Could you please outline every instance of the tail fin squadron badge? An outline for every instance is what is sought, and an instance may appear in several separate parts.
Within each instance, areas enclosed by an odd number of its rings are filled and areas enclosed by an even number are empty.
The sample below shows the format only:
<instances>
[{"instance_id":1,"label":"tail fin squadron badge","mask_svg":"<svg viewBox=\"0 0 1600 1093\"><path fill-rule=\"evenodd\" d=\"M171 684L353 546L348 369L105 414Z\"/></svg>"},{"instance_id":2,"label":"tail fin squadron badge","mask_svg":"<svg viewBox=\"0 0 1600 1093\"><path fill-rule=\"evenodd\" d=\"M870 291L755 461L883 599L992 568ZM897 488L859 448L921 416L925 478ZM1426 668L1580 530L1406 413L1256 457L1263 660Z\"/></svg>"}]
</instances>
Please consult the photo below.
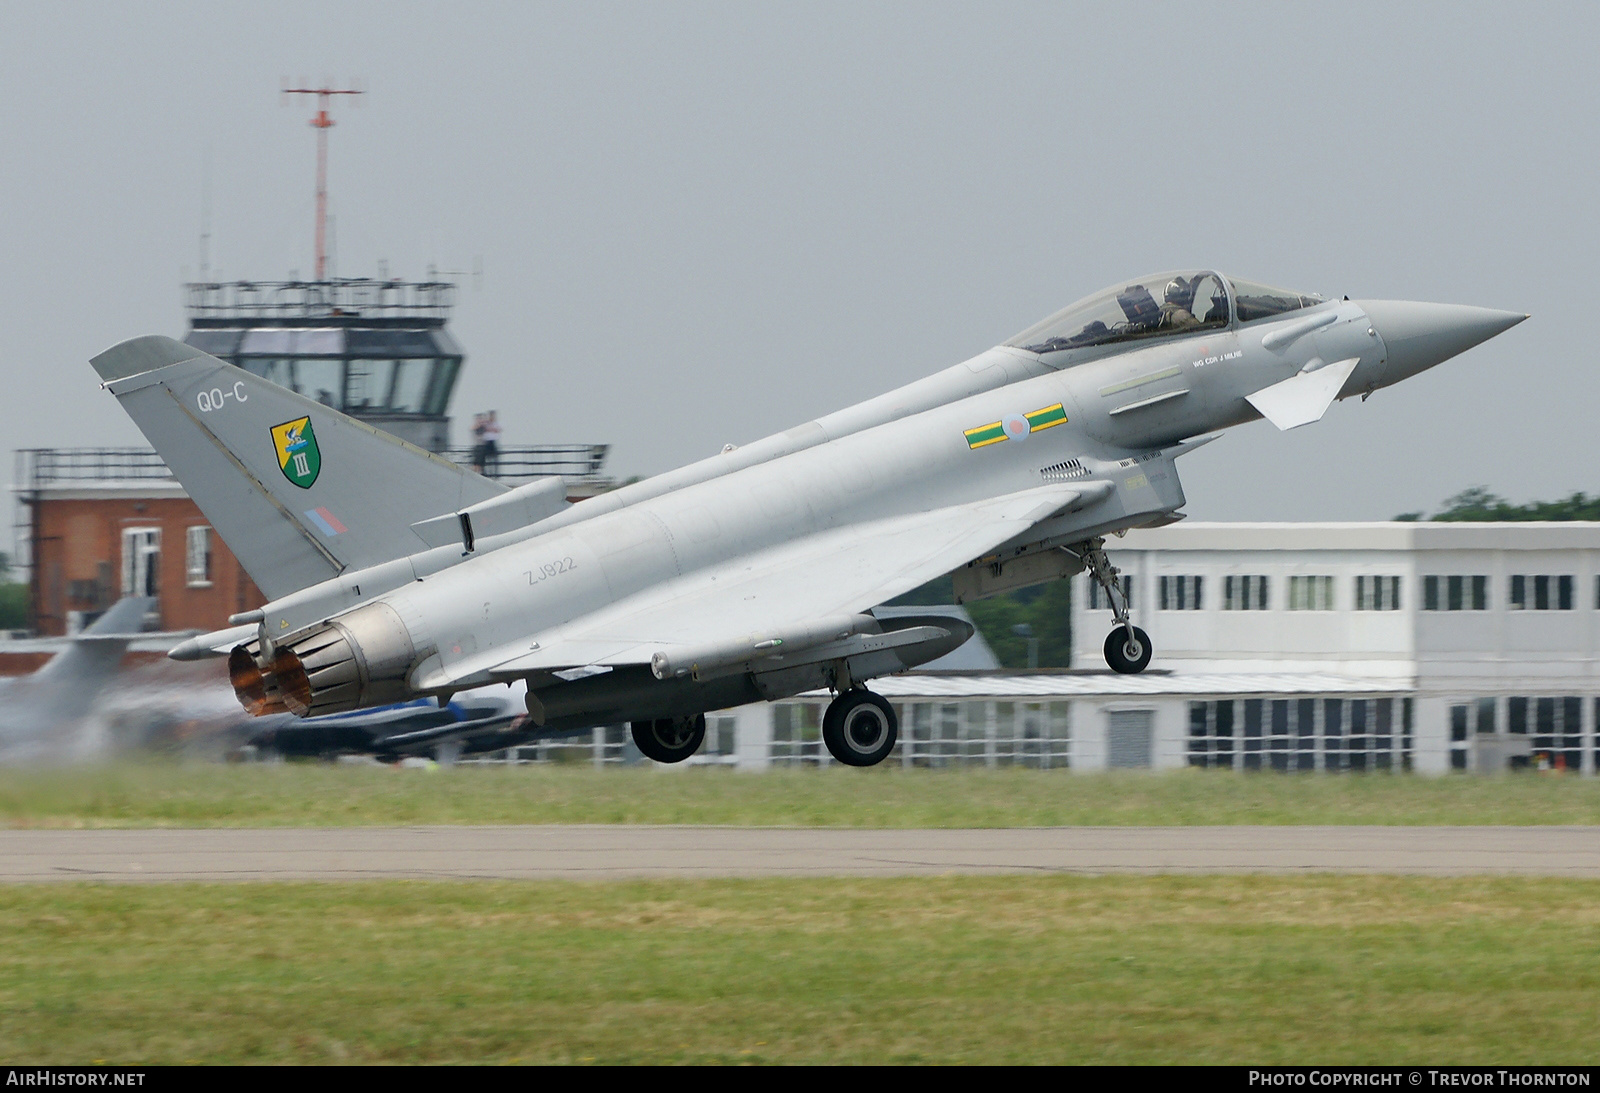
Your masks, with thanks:
<instances>
[{"instance_id":1,"label":"tail fin squadron badge","mask_svg":"<svg viewBox=\"0 0 1600 1093\"><path fill-rule=\"evenodd\" d=\"M317 479L321 466L320 452L309 416L271 427L271 432L280 468L288 481L300 488L309 489Z\"/></svg>"}]
</instances>

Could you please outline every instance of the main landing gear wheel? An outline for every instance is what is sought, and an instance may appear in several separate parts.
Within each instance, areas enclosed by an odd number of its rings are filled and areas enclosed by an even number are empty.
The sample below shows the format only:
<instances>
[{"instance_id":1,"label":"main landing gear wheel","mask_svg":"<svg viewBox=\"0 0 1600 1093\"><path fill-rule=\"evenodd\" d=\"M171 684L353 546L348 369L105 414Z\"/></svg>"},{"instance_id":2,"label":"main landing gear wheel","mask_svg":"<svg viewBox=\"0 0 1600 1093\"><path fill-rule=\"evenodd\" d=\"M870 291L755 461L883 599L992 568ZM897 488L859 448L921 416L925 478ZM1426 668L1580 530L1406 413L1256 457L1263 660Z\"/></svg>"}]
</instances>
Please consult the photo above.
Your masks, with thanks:
<instances>
[{"instance_id":1,"label":"main landing gear wheel","mask_svg":"<svg viewBox=\"0 0 1600 1093\"><path fill-rule=\"evenodd\" d=\"M828 707L823 718L822 735L829 752L839 762L849 766L865 767L877 764L889 755L897 741L897 718L891 704L879 695L863 689L852 689L839 694Z\"/></svg>"},{"instance_id":2,"label":"main landing gear wheel","mask_svg":"<svg viewBox=\"0 0 1600 1093\"><path fill-rule=\"evenodd\" d=\"M663 763L677 763L686 760L698 750L704 739L706 728L706 719L703 713L691 716L632 722L631 727L633 738L641 753L653 760Z\"/></svg>"},{"instance_id":3,"label":"main landing gear wheel","mask_svg":"<svg viewBox=\"0 0 1600 1093\"><path fill-rule=\"evenodd\" d=\"M1149 664L1152 656L1152 647L1147 634L1139 627L1116 626L1108 635L1103 650L1106 661L1115 672L1123 674L1136 674L1143 671Z\"/></svg>"}]
</instances>

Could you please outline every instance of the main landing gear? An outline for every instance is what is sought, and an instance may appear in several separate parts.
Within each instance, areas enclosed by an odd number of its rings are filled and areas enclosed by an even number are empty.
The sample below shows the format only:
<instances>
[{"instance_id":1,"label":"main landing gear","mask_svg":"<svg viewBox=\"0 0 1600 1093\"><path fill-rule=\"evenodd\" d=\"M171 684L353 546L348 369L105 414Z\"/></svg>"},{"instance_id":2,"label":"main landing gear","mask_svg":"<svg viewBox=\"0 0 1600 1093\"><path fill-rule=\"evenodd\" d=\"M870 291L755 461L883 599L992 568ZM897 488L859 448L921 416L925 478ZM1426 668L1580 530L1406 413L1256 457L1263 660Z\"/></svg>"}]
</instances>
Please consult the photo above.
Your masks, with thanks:
<instances>
[{"instance_id":1,"label":"main landing gear","mask_svg":"<svg viewBox=\"0 0 1600 1093\"><path fill-rule=\"evenodd\" d=\"M851 688L842 692L830 703L823 717L822 733L824 742L831 755L842 764L859 767L871 766L880 762L890 754L897 740L897 717L890 703L879 695L861 688Z\"/></svg>"},{"instance_id":2,"label":"main landing gear","mask_svg":"<svg viewBox=\"0 0 1600 1093\"><path fill-rule=\"evenodd\" d=\"M1153 650L1147 633L1131 623L1127 600L1117 578L1119 571L1110 562L1104 551L1104 539L1096 538L1088 542L1081 556L1093 579L1102 587L1112 608L1116 625L1107 637L1103 649L1106 661L1113 671L1122 674L1138 674L1149 665Z\"/></svg>"},{"instance_id":3,"label":"main landing gear","mask_svg":"<svg viewBox=\"0 0 1600 1093\"><path fill-rule=\"evenodd\" d=\"M694 754L702 744L706 730L706 719L704 713L691 716L632 722L631 727L633 738L641 753L655 761L668 764L682 762Z\"/></svg>"}]
</instances>

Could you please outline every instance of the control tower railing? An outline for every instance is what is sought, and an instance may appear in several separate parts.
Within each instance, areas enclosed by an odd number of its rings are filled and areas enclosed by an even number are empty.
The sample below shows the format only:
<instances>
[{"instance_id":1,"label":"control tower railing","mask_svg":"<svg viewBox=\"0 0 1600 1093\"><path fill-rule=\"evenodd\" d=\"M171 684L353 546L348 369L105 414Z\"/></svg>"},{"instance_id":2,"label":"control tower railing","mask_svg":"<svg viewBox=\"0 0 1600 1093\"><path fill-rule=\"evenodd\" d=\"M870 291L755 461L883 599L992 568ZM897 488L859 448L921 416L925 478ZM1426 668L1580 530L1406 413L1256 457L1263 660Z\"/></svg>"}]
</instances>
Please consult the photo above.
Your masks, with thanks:
<instances>
[{"instance_id":1,"label":"control tower railing","mask_svg":"<svg viewBox=\"0 0 1600 1093\"><path fill-rule=\"evenodd\" d=\"M153 450L142 448L60 448L56 449L23 449L15 452L14 488L20 492L29 492L64 483L172 480L171 471Z\"/></svg>"},{"instance_id":2,"label":"control tower railing","mask_svg":"<svg viewBox=\"0 0 1600 1093\"><path fill-rule=\"evenodd\" d=\"M316 281L253 282L249 281L188 283L184 287L187 313L192 323L201 324L211 321L303 321L307 319L416 319L445 320L455 300L455 283L435 280L419 282L354 278Z\"/></svg>"},{"instance_id":3,"label":"control tower railing","mask_svg":"<svg viewBox=\"0 0 1600 1093\"><path fill-rule=\"evenodd\" d=\"M519 483L543 477L558 476L569 480L589 482L599 480L609 446L605 444L571 444L500 448L497 453L481 470L486 476L499 480ZM476 448L450 448L441 453L460 465L475 469Z\"/></svg>"},{"instance_id":4,"label":"control tower railing","mask_svg":"<svg viewBox=\"0 0 1600 1093\"><path fill-rule=\"evenodd\" d=\"M56 485L93 482L171 481L173 476L161 458L151 448L77 448L27 449L17 450L13 486L18 493L30 493ZM486 476L512 484L550 476L603 487L610 484L601 476L609 446L605 444L569 444L500 447L495 458L482 469ZM451 448L441 453L459 465L475 469L476 448Z\"/></svg>"}]
</instances>

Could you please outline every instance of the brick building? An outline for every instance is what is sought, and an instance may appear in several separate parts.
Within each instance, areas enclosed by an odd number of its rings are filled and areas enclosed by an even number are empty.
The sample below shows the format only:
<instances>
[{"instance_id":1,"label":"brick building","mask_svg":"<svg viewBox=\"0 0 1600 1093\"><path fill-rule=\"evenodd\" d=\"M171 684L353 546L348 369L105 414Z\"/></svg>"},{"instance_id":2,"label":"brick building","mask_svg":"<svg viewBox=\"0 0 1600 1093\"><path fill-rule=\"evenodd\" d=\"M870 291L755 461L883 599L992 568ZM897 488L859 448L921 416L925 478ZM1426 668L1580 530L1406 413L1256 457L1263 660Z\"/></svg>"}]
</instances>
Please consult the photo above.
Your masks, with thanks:
<instances>
[{"instance_id":1,"label":"brick building","mask_svg":"<svg viewBox=\"0 0 1600 1093\"><path fill-rule=\"evenodd\" d=\"M126 593L159 597L161 630L214 629L230 615L261 605L264 597L153 451L138 449L47 449L17 452L17 498L25 513L34 632L47 637L73 632Z\"/></svg>"}]
</instances>

